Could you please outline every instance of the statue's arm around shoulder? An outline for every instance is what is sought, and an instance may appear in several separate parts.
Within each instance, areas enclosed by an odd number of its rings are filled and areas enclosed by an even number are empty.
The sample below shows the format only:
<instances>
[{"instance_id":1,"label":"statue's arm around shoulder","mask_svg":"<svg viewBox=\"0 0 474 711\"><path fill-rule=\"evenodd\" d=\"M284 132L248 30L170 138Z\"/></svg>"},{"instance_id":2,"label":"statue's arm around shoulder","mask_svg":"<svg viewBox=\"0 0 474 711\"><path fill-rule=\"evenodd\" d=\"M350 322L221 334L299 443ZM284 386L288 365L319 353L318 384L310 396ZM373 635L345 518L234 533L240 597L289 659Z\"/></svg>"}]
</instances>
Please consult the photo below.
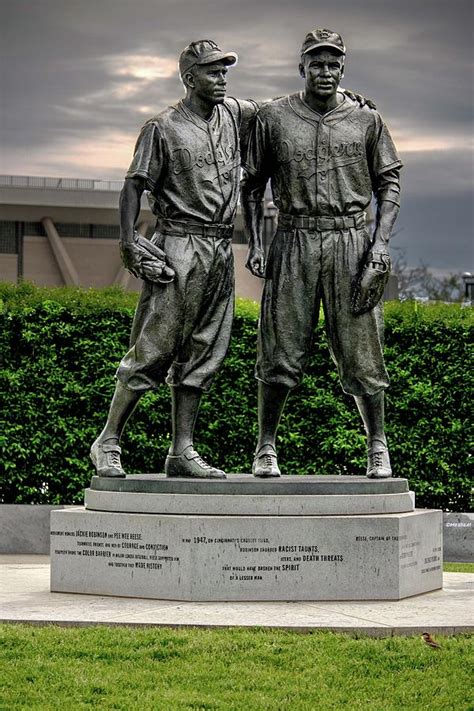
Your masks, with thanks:
<instances>
[{"instance_id":1,"label":"statue's arm around shoulder","mask_svg":"<svg viewBox=\"0 0 474 711\"><path fill-rule=\"evenodd\" d=\"M237 123L239 132L240 150L243 161L247 153L249 137L251 132L260 106L257 101L246 99L237 99L229 96L226 100L227 106L233 113Z\"/></svg>"},{"instance_id":2,"label":"statue's arm around shoulder","mask_svg":"<svg viewBox=\"0 0 474 711\"><path fill-rule=\"evenodd\" d=\"M340 87L339 86L339 90L346 96L353 101L359 104L360 108L367 106L369 109L376 110L376 104L371 99L367 98L362 95L351 90Z\"/></svg>"}]
</instances>

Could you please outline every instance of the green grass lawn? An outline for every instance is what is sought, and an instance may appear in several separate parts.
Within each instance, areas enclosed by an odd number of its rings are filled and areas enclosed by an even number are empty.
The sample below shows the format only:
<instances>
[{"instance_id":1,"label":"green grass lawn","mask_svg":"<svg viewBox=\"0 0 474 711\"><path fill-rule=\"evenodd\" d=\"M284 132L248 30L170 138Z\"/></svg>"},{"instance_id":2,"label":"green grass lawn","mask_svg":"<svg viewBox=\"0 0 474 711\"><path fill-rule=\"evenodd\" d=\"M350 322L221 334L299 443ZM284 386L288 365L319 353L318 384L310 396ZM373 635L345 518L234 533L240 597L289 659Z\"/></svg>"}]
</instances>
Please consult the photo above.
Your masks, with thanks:
<instances>
[{"instance_id":1,"label":"green grass lawn","mask_svg":"<svg viewBox=\"0 0 474 711\"><path fill-rule=\"evenodd\" d=\"M19 625L0 625L0 650L2 686L0 705L1 710L32 709L68 709L172 710L197 709L258 711L277 710L361 709L379 711L425 709L466 711L474 707L474 697L470 693L474 652L473 638L466 635L436 638L442 649L433 651L419 636L378 639L321 632L302 634L287 631L230 629L220 630L152 628L143 629L95 627L85 628L35 627Z\"/></svg>"},{"instance_id":2,"label":"green grass lawn","mask_svg":"<svg viewBox=\"0 0 474 711\"><path fill-rule=\"evenodd\" d=\"M474 573L474 563L465 563L445 562L443 566L443 572L455 572Z\"/></svg>"}]
</instances>

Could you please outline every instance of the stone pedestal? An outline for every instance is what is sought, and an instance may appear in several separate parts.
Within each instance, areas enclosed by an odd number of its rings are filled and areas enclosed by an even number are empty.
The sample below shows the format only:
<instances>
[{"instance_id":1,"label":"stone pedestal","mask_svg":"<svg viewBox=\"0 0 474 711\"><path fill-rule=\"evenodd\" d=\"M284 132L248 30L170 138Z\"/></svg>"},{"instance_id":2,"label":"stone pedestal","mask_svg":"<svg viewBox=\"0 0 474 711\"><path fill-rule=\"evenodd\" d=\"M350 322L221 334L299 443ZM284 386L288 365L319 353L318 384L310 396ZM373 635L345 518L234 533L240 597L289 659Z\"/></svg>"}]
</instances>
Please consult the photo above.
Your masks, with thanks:
<instances>
[{"instance_id":1,"label":"stone pedestal","mask_svg":"<svg viewBox=\"0 0 474 711\"><path fill-rule=\"evenodd\" d=\"M375 481L360 477L290 476L271 481L259 481L248 475L232 475L225 481L167 479L162 475L146 475L115 479L93 478L91 488L86 491L85 508L51 513L51 591L196 601L275 600L376 600L399 599L442 587L442 511L416 510L405 479Z\"/></svg>"}]
</instances>

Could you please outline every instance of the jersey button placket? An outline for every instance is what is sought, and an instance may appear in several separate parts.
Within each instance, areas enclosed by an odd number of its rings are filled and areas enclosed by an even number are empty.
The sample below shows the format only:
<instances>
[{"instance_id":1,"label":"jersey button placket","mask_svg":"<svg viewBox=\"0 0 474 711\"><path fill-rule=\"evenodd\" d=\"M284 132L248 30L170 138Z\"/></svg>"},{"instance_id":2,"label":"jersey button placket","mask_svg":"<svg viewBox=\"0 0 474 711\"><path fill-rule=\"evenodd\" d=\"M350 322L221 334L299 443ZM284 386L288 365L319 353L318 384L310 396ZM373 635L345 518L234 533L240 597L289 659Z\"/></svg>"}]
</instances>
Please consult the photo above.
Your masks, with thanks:
<instances>
[{"instance_id":1,"label":"jersey button placket","mask_svg":"<svg viewBox=\"0 0 474 711\"><path fill-rule=\"evenodd\" d=\"M317 152L318 160L318 178L317 193L316 197L318 214L322 214L322 206L328 205L328 174L329 128L322 119L321 119L317 138L318 140Z\"/></svg>"},{"instance_id":2,"label":"jersey button placket","mask_svg":"<svg viewBox=\"0 0 474 711\"><path fill-rule=\"evenodd\" d=\"M224 218L224 213L226 205L225 198L225 194L224 189L222 183L222 177L220 173L220 169L218 160L216 144L215 139L211 125L209 123L208 128L208 134L212 152L214 164L216 171L218 184L219 188L222 198L223 206L221 209L221 213L216 222L222 223ZM219 138L217 138L217 142L219 142Z\"/></svg>"},{"instance_id":3,"label":"jersey button placket","mask_svg":"<svg viewBox=\"0 0 474 711\"><path fill-rule=\"evenodd\" d=\"M315 135L313 147L314 149L313 157L314 163L314 187L315 195L316 215L318 211L317 206L318 184L318 167L319 163L318 148L318 139L320 127L320 122L318 121L315 125ZM316 230L308 232L313 240L317 240L317 234Z\"/></svg>"}]
</instances>

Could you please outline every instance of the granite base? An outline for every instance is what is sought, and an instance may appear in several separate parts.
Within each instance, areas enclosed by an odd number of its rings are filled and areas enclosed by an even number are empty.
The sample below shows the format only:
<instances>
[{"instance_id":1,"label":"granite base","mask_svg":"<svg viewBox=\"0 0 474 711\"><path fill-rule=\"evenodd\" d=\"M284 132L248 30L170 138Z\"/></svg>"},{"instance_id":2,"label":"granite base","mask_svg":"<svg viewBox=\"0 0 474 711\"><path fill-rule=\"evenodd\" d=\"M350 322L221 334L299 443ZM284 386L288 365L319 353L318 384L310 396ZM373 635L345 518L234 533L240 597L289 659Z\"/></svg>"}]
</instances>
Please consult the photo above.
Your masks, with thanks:
<instances>
[{"instance_id":1,"label":"granite base","mask_svg":"<svg viewBox=\"0 0 474 711\"><path fill-rule=\"evenodd\" d=\"M227 515L136 513L94 511L78 508L51 513L51 591L60 592L193 601L322 600L395 600L442 588L442 511L424 510L372 515L252 515Z\"/></svg>"}]
</instances>

